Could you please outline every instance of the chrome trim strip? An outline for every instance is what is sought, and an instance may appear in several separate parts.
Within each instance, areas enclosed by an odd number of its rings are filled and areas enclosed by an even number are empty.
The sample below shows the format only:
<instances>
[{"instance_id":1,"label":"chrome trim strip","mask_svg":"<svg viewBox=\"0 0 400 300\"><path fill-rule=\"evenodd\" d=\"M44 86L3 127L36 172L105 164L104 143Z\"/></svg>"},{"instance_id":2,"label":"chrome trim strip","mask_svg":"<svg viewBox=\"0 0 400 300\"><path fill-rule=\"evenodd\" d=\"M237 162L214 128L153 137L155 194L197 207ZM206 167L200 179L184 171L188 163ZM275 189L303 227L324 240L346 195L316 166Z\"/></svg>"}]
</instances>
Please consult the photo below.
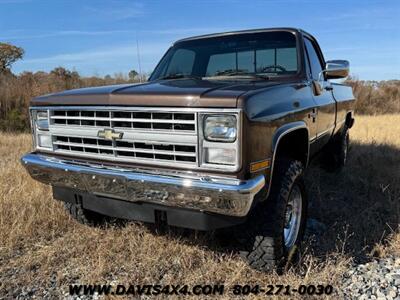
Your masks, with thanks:
<instances>
[{"instance_id":1,"label":"chrome trim strip","mask_svg":"<svg viewBox=\"0 0 400 300\"><path fill-rule=\"evenodd\" d=\"M114 128L119 131L123 131L124 134L122 139L119 139L119 141L137 142L145 142L145 141L157 143L189 144L197 145L197 136L194 132L190 134L180 133L175 133L171 134L171 132L139 131L126 129ZM77 127L61 128L57 126L51 126L50 132L55 136L67 136L83 138L98 138L97 134L100 129L104 129L104 127L82 128Z\"/></svg>"},{"instance_id":2,"label":"chrome trim strip","mask_svg":"<svg viewBox=\"0 0 400 300\"><path fill-rule=\"evenodd\" d=\"M310 138L310 143L313 142L319 138L330 132L334 132L335 128L342 125L346 120L344 118L344 120L337 122L333 125L327 129L317 133L316 136L311 139Z\"/></svg>"},{"instance_id":3,"label":"chrome trim strip","mask_svg":"<svg viewBox=\"0 0 400 300\"><path fill-rule=\"evenodd\" d=\"M334 125L329 128L318 133L317 133L316 137L317 139L326 134L330 132L328 131L333 131L335 127L335 125Z\"/></svg>"},{"instance_id":4,"label":"chrome trim strip","mask_svg":"<svg viewBox=\"0 0 400 300\"><path fill-rule=\"evenodd\" d=\"M296 122L288 123L282 126L275 130L275 132L273 138L272 137L273 159L275 156L276 150L278 146L279 142L283 136L295 130L303 128L307 130L308 135L309 137L309 131L307 126L305 122L303 121L298 121ZM308 158L307 160L307 165L308 163ZM271 162L274 163L274 161Z\"/></svg>"},{"instance_id":5,"label":"chrome trim strip","mask_svg":"<svg viewBox=\"0 0 400 300\"><path fill-rule=\"evenodd\" d=\"M31 153L22 157L21 161L27 170L34 179L53 186L70 188L98 195L121 199L133 202L148 202L175 207L180 207L225 215L241 217L246 216L250 210L255 196L265 186L265 179L263 175L245 181L229 178L209 178L205 180L201 178L188 178L176 176L166 176L147 173L140 173L132 170L111 168L103 166L98 167L78 165L66 160L62 160L38 154Z\"/></svg>"},{"instance_id":6,"label":"chrome trim strip","mask_svg":"<svg viewBox=\"0 0 400 300\"><path fill-rule=\"evenodd\" d=\"M151 119L129 118L118 118L112 117L114 118L96 117L86 117L66 116L50 116L50 119L54 120L55 119L76 120L83 120L104 121L126 122L148 123L150 122L153 123L158 123L179 124L195 124L197 120L190 120L158 119ZM124 128L126 127L122 127L120 128ZM103 126L98 126L101 127Z\"/></svg>"},{"instance_id":7,"label":"chrome trim strip","mask_svg":"<svg viewBox=\"0 0 400 300\"><path fill-rule=\"evenodd\" d=\"M208 113L206 112L219 113L237 113L241 111L241 109L232 108L203 108L181 107L146 107L140 106L142 107L130 106L31 106L29 110L87 110L110 111L138 111L161 112L203 112Z\"/></svg>"}]
</instances>

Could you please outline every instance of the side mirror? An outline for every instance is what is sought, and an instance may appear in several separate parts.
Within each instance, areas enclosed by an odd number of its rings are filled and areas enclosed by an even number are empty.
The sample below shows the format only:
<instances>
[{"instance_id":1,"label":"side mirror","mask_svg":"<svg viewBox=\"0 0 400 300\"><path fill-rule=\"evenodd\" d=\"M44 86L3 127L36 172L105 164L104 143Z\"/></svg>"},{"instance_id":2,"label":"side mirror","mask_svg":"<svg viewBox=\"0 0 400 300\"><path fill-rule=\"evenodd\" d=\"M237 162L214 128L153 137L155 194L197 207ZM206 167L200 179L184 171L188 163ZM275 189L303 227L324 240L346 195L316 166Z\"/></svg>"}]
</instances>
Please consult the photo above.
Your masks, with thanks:
<instances>
[{"instance_id":1,"label":"side mirror","mask_svg":"<svg viewBox=\"0 0 400 300\"><path fill-rule=\"evenodd\" d=\"M326 65L325 70L322 71L326 74L326 79L335 79L344 78L348 76L349 74L349 62L346 60L331 60L326 62Z\"/></svg>"}]
</instances>

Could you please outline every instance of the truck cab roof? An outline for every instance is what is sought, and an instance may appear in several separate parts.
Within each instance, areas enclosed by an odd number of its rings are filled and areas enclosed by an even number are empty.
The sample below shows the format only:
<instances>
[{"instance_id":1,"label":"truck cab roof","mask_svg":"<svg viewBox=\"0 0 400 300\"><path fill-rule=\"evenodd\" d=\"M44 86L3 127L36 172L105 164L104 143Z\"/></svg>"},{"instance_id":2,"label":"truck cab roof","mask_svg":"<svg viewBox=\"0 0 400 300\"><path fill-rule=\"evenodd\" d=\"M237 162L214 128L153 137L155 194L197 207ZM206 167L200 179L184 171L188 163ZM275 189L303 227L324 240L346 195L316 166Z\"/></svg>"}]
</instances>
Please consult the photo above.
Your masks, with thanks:
<instances>
[{"instance_id":1,"label":"truck cab roof","mask_svg":"<svg viewBox=\"0 0 400 300\"><path fill-rule=\"evenodd\" d=\"M253 29L241 30L224 32L208 34L201 35L189 37L178 40L173 44L176 44L182 42L194 40L211 38L232 35L246 34L259 33L266 32L279 31L283 31L297 33L305 34L315 39L312 35L302 29L293 27L275 27L271 28L265 28Z\"/></svg>"}]
</instances>

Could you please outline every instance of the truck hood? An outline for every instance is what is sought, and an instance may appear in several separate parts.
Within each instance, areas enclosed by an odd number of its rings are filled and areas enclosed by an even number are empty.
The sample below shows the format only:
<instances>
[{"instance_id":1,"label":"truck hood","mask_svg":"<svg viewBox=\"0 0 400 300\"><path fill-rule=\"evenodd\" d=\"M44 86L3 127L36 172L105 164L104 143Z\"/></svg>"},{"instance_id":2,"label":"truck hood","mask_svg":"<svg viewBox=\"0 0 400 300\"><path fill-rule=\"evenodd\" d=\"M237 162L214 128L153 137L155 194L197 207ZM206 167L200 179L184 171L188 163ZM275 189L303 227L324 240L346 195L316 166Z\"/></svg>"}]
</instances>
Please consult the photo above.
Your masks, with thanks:
<instances>
[{"instance_id":1,"label":"truck hood","mask_svg":"<svg viewBox=\"0 0 400 300\"><path fill-rule=\"evenodd\" d=\"M191 79L179 79L175 80L168 80L138 84L128 84L76 89L42 96L35 98L31 101L32 106L75 105L118 105L141 106L162 106L185 107L226 107L228 108L237 107L237 101L239 97L247 92L278 84L278 82L267 81L257 81L253 82L243 81L211 81Z\"/></svg>"}]
</instances>

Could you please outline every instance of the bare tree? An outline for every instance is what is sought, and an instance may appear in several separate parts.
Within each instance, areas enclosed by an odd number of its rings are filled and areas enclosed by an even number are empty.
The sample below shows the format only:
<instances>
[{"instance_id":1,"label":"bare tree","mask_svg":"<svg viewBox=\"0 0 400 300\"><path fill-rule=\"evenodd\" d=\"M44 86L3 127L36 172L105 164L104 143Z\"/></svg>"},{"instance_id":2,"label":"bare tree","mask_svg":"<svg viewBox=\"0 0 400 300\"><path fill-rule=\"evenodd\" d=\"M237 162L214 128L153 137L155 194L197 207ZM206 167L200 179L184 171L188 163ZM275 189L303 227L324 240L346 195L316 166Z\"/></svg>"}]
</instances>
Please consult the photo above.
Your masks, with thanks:
<instances>
[{"instance_id":1,"label":"bare tree","mask_svg":"<svg viewBox=\"0 0 400 300\"><path fill-rule=\"evenodd\" d=\"M24 50L22 48L6 43L0 43L0 73L2 73L9 70L12 64L16 61L22 58L24 54Z\"/></svg>"}]
</instances>

